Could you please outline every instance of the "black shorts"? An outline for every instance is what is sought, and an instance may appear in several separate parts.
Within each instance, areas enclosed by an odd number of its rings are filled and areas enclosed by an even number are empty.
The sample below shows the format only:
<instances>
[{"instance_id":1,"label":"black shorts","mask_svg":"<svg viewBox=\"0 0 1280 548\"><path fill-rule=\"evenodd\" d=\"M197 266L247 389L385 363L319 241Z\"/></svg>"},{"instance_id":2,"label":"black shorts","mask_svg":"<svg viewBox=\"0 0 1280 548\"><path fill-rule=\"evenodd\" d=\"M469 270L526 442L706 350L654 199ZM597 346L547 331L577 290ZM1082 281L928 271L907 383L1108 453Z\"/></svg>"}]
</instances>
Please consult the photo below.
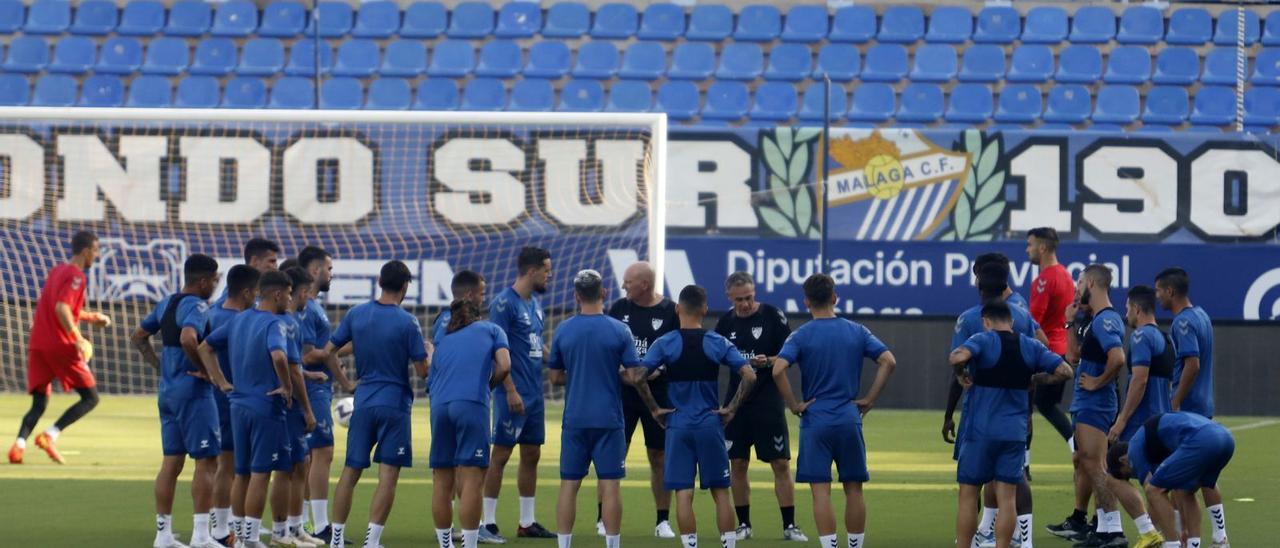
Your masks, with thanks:
<instances>
[{"instance_id":1,"label":"black shorts","mask_svg":"<svg viewBox=\"0 0 1280 548\"><path fill-rule=\"evenodd\" d=\"M782 459L790 461L789 432L784 409L771 407L742 407L725 429L725 437L729 459L750 459L750 447L754 446L757 459L766 462Z\"/></svg>"},{"instance_id":2,"label":"black shorts","mask_svg":"<svg viewBox=\"0 0 1280 548\"><path fill-rule=\"evenodd\" d=\"M652 416L648 409L643 403L635 388L623 385L622 394L626 444L629 449L635 431L638 424L643 427L644 444L647 450L665 451L665 430ZM655 399L659 405L669 407L666 401L666 394L665 385L651 383L650 387Z\"/></svg>"}]
</instances>

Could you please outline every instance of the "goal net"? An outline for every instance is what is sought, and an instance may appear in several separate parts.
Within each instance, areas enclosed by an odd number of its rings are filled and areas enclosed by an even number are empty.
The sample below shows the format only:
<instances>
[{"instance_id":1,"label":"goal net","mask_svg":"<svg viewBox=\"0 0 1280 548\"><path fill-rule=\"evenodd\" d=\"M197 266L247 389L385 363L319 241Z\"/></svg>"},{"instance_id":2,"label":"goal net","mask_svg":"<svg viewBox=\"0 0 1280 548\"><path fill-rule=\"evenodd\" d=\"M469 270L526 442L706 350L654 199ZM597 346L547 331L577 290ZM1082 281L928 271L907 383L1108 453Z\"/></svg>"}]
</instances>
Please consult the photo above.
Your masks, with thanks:
<instances>
[{"instance_id":1,"label":"goal net","mask_svg":"<svg viewBox=\"0 0 1280 548\"><path fill-rule=\"evenodd\" d=\"M35 305L47 271L70 257L69 238L80 229L98 234L101 258L87 274L86 309L107 312L115 324L105 329L82 326L96 350L90 365L102 390L113 394L154 392L158 378L129 345L128 336L159 299L182 289L182 263L191 252L215 256L222 271L242 262L242 245L251 237L266 237L281 245L281 261L308 245L322 246L334 256L334 281L321 299L336 322L348 306L376 297L379 266L391 258L405 261L416 275L406 302L427 329L437 310L451 302L450 280L455 272L468 268L486 276L491 296L514 281L516 253L525 244L547 248L553 256L553 280L543 300L550 328L573 310L572 272L591 267L620 282L622 269L635 260L650 260L662 272L663 241L662 194L667 122L662 114L604 114L275 111L0 108L0 391L25 391L28 335Z\"/></svg>"}]
</instances>

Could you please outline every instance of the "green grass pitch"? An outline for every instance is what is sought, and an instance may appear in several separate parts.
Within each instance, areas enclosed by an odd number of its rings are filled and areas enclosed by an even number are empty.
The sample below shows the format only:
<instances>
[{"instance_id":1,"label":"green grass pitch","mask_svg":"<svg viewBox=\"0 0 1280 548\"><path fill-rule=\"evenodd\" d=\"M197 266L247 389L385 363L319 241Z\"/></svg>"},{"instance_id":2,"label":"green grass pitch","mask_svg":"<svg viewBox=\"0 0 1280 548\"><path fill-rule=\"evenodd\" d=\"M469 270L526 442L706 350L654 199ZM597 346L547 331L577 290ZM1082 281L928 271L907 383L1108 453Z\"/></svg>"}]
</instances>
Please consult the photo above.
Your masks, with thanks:
<instances>
[{"instance_id":1,"label":"green grass pitch","mask_svg":"<svg viewBox=\"0 0 1280 548\"><path fill-rule=\"evenodd\" d=\"M155 398L105 396L99 408L64 434L59 442L69 464L62 466L51 463L39 448L29 447L25 465L0 464L0 526L7 546L147 546L154 534L152 483L160 458ZM876 410L867 417L865 431L872 482L867 484L868 542L874 546L918 547L948 546L953 538L956 490L951 448L940 439L940 412ZM1222 477L1232 544L1244 548L1271 545L1266 524L1274 524L1280 488L1276 451L1280 446L1280 420L1253 417L1227 417L1220 420L1235 430L1238 451ZM426 406L420 401L413 411L415 467L403 473L394 508L382 540L388 546L433 546L430 513L430 473L426 466L429 438ZM1043 531L1043 525L1060 520L1071 510L1070 461L1065 444L1038 418L1032 468L1034 480L1036 540L1041 547L1067 546ZM675 546L677 541L652 538L654 516L647 471L638 433L628 461L629 478L623 482L625 546ZM782 546L779 517L768 467L759 462L752 467L754 539L745 546ZM554 531L554 505L558 489L559 405L548 405L548 440L540 467L537 518ZM579 498L579 517L575 532L578 546L601 545L594 534L594 483L588 479ZM7 445L29 403L26 395L0 394L0 439ZM505 533L514 533L517 509L513 467L509 466L498 515ZM352 538L362 538L374 474L359 486L352 516L348 521ZM181 539L188 539L191 531L189 488L181 483L173 518ZM695 500L702 540L714 544L716 536L710 497L700 493ZM816 542L809 491L800 485L796 493L798 525ZM55 396L37 430L43 430L73 399L68 396ZM345 446L341 428L333 477L337 478ZM554 541L511 540L517 546L554 546ZM1124 523L1131 540L1137 537L1127 516ZM792 422L793 453L798 431ZM1204 523L1206 540L1211 529Z\"/></svg>"}]
</instances>

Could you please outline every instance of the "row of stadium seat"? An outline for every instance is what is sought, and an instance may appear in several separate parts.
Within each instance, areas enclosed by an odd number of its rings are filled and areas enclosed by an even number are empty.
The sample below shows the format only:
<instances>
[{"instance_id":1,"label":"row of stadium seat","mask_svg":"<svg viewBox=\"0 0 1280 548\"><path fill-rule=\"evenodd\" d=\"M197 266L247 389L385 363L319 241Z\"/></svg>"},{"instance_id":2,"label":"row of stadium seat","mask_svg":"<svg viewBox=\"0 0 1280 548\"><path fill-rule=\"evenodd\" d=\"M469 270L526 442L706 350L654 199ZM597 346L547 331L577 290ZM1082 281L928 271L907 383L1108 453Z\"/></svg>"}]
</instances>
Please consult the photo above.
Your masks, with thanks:
<instances>
[{"instance_id":1,"label":"row of stadium seat","mask_svg":"<svg viewBox=\"0 0 1280 548\"><path fill-rule=\"evenodd\" d=\"M430 79L419 83L415 96L410 79L383 78L370 81L367 91L360 79L342 77L325 80L320 89L320 108L343 109L515 110L528 111L664 111L679 120L700 117L704 123L729 123L747 118L767 125L790 120L821 121L825 97L822 86L813 85L800 95L793 84L765 83L752 91L740 82L716 82L705 91L705 103L695 84L669 81L654 94L648 83L629 81L615 83L608 91L596 80L571 80L557 92L549 79L524 79L513 84L509 92L503 80L484 78L472 79L461 92L452 79ZM832 120L871 123L889 122L923 124L946 122L980 124L992 119L998 123L1110 124L1127 125L1140 120L1147 125L1176 126L1189 122L1200 126L1220 126L1235 122L1235 97L1233 88L1205 86L1190 99L1186 87L1158 85L1147 92L1144 105L1135 87L1122 85L1100 87L1095 99L1086 86L1066 83L1052 87L1045 98L1035 85L1007 84L996 96L986 84L959 84L948 93L932 84L910 84L899 93L891 85L870 83L854 88L851 99L841 85L832 102ZM79 87L75 78L65 75L48 75L38 79L32 92L28 80L21 75L0 74L0 105L81 106L280 108L316 108L313 81L302 77L281 77L269 87L263 79L239 77L228 80L224 88L214 76L191 76L180 81L175 91L168 77L140 76L128 83L115 76L90 76ZM1256 87L1245 93L1245 122L1251 126L1268 127L1280 125L1280 89Z\"/></svg>"},{"instance_id":2,"label":"row of stadium seat","mask_svg":"<svg viewBox=\"0 0 1280 548\"><path fill-rule=\"evenodd\" d=\"M1007 57L1001 45L974 45L966 47L960 57L952 44L930 44L917 47L910 62L907 49L897 44L878 44L867 49L864 62L855 45L827 44L815 55L807 44L779 44L766 55L756 43L727 43L718 56L710 44L684 43L674 47L669 57L661 42L637 41L620 52L612 41L594 41L581 44L575 56L563 41L550 40L534 43L527 55L516 41L493 40L476 49L470 41L448 39L436 43L428 57L428 47L418 40L394 40L382 47L370 39L354 39L343 42L335 52L324 41L321 53L322 73L343 76L466 76L559 78L568 75L578 78L655 80L662 78L693 80L757 80L797 81L829 75L835 81L898 82L905 79L922 82L1044 82L1145 84L1150 81L1161 84L1234 84L1237 70L1237 49L1217 48L1207 52L1202 72L1198 53L1190 47L1169 47L1159 51L1154 64L1146 46L1115 46L1106 55L1092 45L1072 45L1061 48L1056 55L1047 45L1020 45ZM288 55L283 41L273 38L251 38L240 46L226 37L200 40L193 51L183 38L150 39L145 50L136 38L116 37L105 40L100 49L90 37L66 37L58 40L51 56L44 38L23 35L11 42L2 68L8 72L105 73L239 75L315 74L315 42L304 39L295 41ZM1280 85L1280 48L1263 48L1254 58L1250 82L1263 85Z\"/></svg>"},{"instance_id":3,"label":"row of stadium seat","mask_svg":"<svg viewBox=\"0 0 1280 548\"><path fill-rule=\"evenodd\" d=\"M496 11L488 2L462 2L449 11L439 2L414 2L402 11L395 1L366 2L356 12L345 2L319 3L320 36L433 38L443 34L453 38L527 38L531 37L625 39L719 41L724 40L810 42L823 41L912 43L920 40L943 43L975 42L984 43L1105 43L1114 40L1123 44L1235 44L1237 39L1237 14L1232 10L1223 11L1216 19L1202 8L1178 8L1166 18L1161 10L1147 6L1129 6L1118 17L1110 6L1085 6L1071 14L1057 5L1032 7L1024 17L1010 6L987 6L975 15L966 7L938 7L927 14L915 6L889 6L878 16L870 6L846 6L831 12L824 6L797 4L784 13L772 5L747 5L735 14L727 5L701 4L689 10L671 3L651 3L641 13L633 4L613 3L600 6L594 13L582 2L557 2L545 10L535 2L508 2ZM247 37L294 37L313 30L314 22L303 3L290 0L273 2L260 11L254 3L243 0L224 2L215 9L204 2L175 2L167 11L161 1L131 0L119 11L111 0L88 0L74 9L66 0L37 0L26 10L20 0L1 0L0 5L0 32L107 34ZM1245 42L1280 46L1280 12L1271 10L1263 26L1257 13L1246 9Z\"/></svg>"}]
</instances>

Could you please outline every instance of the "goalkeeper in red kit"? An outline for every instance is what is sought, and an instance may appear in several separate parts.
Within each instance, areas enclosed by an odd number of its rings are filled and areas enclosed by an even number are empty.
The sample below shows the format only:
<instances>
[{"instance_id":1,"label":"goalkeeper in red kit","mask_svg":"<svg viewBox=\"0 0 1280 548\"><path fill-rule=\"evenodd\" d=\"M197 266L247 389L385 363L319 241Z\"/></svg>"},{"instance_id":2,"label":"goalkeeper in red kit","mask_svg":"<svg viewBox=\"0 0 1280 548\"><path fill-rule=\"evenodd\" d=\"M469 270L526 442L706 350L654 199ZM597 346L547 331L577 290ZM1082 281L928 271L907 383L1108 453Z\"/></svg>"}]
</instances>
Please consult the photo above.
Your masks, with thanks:
<instances>
[{"instance_id":1,"label":"goalkeeper in red kit","mask_svg":"<svg viewBox=\"0 0 1280 548\"><path fill-rule=\"evenodd\" d=\"M56 441L61 431L90 412L99 402L95 380L87 365L93 354L92 344L82 336L78 323L85 322L101 327L110 326L110 318L103 313L83 311L87 272L98 256L98 239L92 232L79 231L71 239L72 256L69 262L56 266L49 272L36 306L28 347L28 391L32 397L32 406L23 418L17 438L9 452L9 463L18 464L22 462L27 439L46 409L54 380L59 380L65 390L75 390L81 399L65 411L55 424L35 438L34 443L46 452L51 459L60 464L66 463L56 447Z\"/></svg>"}]
</instances>

